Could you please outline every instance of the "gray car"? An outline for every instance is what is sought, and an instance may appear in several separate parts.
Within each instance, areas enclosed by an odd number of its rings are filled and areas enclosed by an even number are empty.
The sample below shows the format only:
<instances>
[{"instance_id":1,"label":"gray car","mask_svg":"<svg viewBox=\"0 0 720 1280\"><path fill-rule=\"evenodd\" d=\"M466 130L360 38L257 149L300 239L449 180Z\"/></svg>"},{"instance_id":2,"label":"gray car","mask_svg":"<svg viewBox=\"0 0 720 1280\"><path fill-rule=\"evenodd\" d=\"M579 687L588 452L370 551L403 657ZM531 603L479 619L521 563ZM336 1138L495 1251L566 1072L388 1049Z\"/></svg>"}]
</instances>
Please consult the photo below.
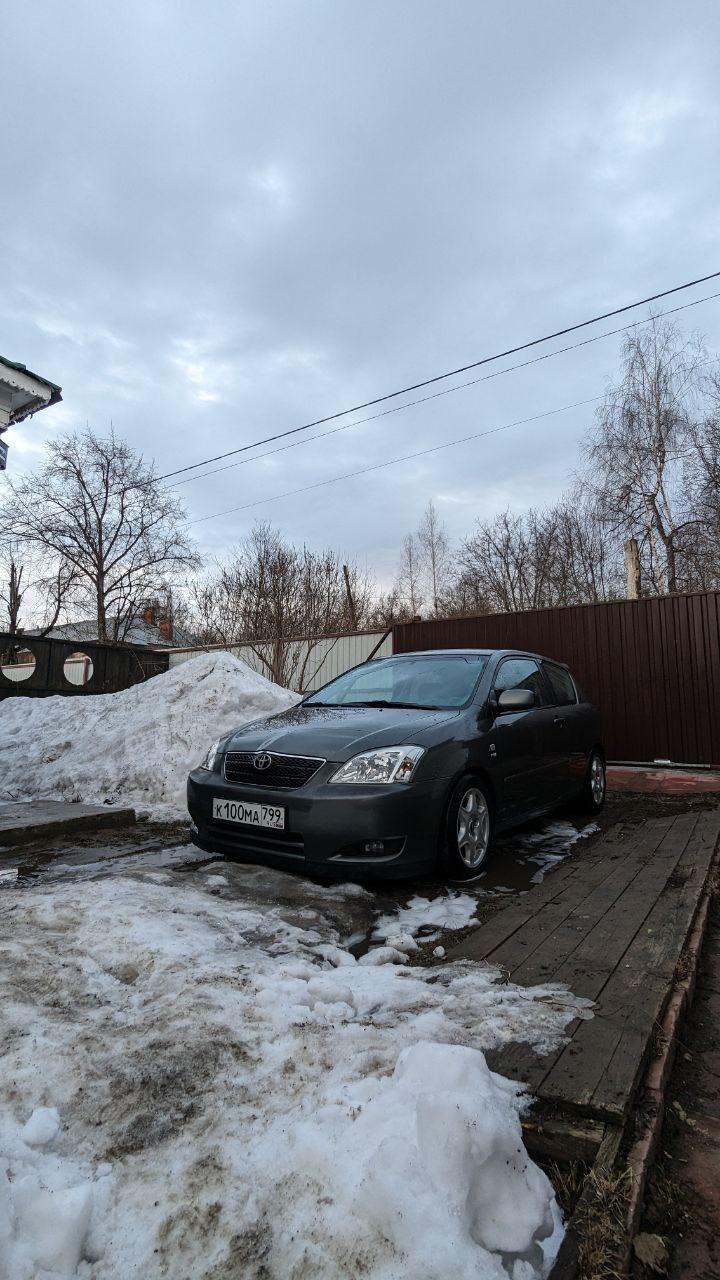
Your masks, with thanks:
<instances>
[{"instance_id":1,"label":"gray car","mask_svg":"<svg viewBox=\"0 0 720 1280\"><path fill-rule=\"evenodd\" d=\"M188 780L188 803L196 846L249 860L328 873L403 876L433 871L466 879L478 874L487 859L493 835L578 798L589 812L598 812L605 799L605 760L599 718L564 664L521 651L444 650L406 654L369 662L350 670L280 715L248 724L214 743Z\"/></svg>"}]
</instances>

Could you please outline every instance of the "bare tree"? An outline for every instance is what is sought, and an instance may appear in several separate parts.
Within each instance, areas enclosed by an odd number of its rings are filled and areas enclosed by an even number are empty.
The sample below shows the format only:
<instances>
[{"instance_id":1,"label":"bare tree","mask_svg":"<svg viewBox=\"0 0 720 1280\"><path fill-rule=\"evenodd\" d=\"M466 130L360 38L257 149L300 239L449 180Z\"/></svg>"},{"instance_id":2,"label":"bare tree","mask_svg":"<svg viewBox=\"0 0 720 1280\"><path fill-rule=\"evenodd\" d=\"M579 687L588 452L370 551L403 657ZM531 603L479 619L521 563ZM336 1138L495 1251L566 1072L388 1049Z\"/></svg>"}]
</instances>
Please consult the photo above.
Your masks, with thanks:
<instances>
[{"instance_id":1,"label":"bare tree","mask_svg":"<svg viewBox=\"0 0 720 1280\"><path fill-rule=\"evenodd\" d=\"M693 450L687 470L687 489L700 523L683 542L681 553L683 574L690 587L703 590L720 589L720 375L715 368L705 378L706 411L698 421L692 423L690 428Z\"/></svg>"},{"instance_id":2,"label":"bare tree","mask_svg":"<svg viewBox=\"0 0 720 1280\"><path fill-rule=\"evenodd\" d=\"M421 559L416 537L412 534L408 534L403 541L400 561L395 589L398 599L405 602L411 616L417 616L423 603L421 576Z\"/></svg>"},{"instance_id":3,"label":"bare tree","mask_svg":"<svg viewBox=\"0 0 720 1280\"><path fill-rule=\"evenodd\" d=\"M446 528L440 520L434 503L430 500L427 505L417 533L417 541L421 554L421 560L433 613L436 618L439 614L439 601L448 583L450 558L449 543Z\"/></svg>"},{"instance_id":4,"label":"bare tree","mask_svg":"<svg viewBox=\"0 0 720 1280\"><path fill-rule=\"evenodd\" d=\"M89 430L53 441L49 446L49 458L40 471L10 486L11 494L2 514L2 524L11 527L19 543L40 552L46 562L49 580L67 590L70 583L75 603L93 610L100 642L123 639L142 601L156 593L169 576L198 563L187 534L183 508L178 500L161 487L151 466L113 433L102 439Z\"/></svg>"},{"instance_id":5,"label":"bare tree","mask_svg":"<svg viewBox=\"0 0 720 1280\"><path fill-rule=\"evenodd\" d=\"M23 598L23 579L25 575L25 566L17 560L15 555L11 549L6 561L2 566L2 580L0 580L0 604L2 605L4 618L0 623L0 630L5 630L9 635L13 636L21 632L20 617L20 610Z\"/></svg>"},{"instance_id":6,"label":"bare tree","mask_svg":"<svg viewBox=\"0 0 720 1280\"><path fill-rule=\"evenodd\" d=\"M699 340L685 341L674 326L653 317L646 326L625 338L622 377L607 393L586 446L591 482L608 524L628 536L637 537L647 590L675 592L693 584L693 545L704 525L691 481L698 463L695 412L700 397L706 354Z\"/></svg>"},{"instance_id":7,"label":"bare tree","mask_svg":"<svg viewBox=\"0 0 720 1280\"><path fill-rule=\"evenodd\" d=\"M408 601L404 599L397 584L387 592L379 594L373 602L368 615L368 624L369 628L385 629L396 623L411 621L414 616L412 609Z\"/></svg>"},{"instance_id":8,"label":"bare tree","mask_svg":"<svg viewBox=\"0 0 720 1280\"><path fill-rule=\"evenodd\" d=\"M478 521L473 535L462 544L459 554L460 568L474 580L482 597L486 599L492 612L509 612L535 608L547 603L551 545L547 528L542 528L538 513L530 511L527 516L513 515L507 510L491 521Z\"/></svg>"},{"instance_id":9,"label":"bare tree","mask_svg":"<svg viewBox=\"0 0 720 1280\"><path fill-rule=\"evenodd\" d=\"M546 515L553 532L554 551L550 580L550 603L561 605L599 602L619 598L624 594L622 539L607 524L594 497L579 488L553 506Z\"/></svg>"},{"instance_id":10,"label":"bare tree","mask_svg":"<svg viewBox=\"0 0 720 1280\"><path fill-rule=\"evenodd\" d=\"M461 544L458 558L460 569L452 593L460 605L471 604L473 592L480 612L509 612L590 602L614 598L622 594L622 544L616 533L611 537L593 499L578 492L545 509L533 509L514 516L507 510L490 521L478 522L473 534Z\"/></svg>"},{"instance_id":11,"label":"bare tree","mask_svg":"<svg viewBox=\"0 0 720 1280\"><path fill-rule=\"evenodd\" d=\"M63 563L53 567L45 563L41 573L37 557L33 557L31 548L22 549L14 539L0 533L0 605L2 609L0 616L0 631L7 631L10 635L21 634L32 627L34 634L44 635L55 626L72 591L72 569Z\"/></svg>"},{"instance_id":12,"label":"bare tree","mask_svg":"<svg viewBox=\"0 0 720 1280\"><path fill-rule=\"evenodd\" d=\"M439 600L439 617L467 617L484 615L492 611L482 585L473 571L461 566L454 573Z\"/></svg>"},{"instance_id":13,"label":"bare tree","mask_svg":"<svg viewBox=\"0 0 720 1280\"><path fill-rule=\"evenodd\" d=\"M316 638L351 631L369 619L372 606L371 586L354 565L343 565L337 555L329 550L319 553L287 543L280 532L268 524L259 523L224 563L193 588L195 632L203 643L250 646L268 677L277 683L301 689L322 656ZM306 639L302 646L293 642Z\"/></svg>"}]
</instances>

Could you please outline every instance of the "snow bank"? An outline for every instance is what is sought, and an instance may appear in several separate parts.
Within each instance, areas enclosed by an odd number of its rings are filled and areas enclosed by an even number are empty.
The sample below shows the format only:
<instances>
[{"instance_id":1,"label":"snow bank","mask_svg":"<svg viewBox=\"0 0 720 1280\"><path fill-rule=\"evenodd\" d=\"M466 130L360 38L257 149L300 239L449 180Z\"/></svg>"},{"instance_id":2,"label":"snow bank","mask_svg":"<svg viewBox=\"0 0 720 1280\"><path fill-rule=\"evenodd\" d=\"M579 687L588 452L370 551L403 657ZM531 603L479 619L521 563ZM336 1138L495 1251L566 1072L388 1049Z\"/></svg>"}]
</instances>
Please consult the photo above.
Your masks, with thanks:
<instances>
[{"instance_id":1,"label":"snow bank","mask_svg":"<svg viewBox=\"0 0 720 1280\"><path fill-rule=\"evenodd\" d=\"M295 880L276 872L275 905L252 903L242 889L258 877L240 866L212 870L140 872L78 883L4 889L8 925L0 935L0 994L6 1049L0 1092L0 1248L8 1280L75 1276L100 1280L191 1274L195 1280L233 1274L249 1280L433 1280L450 1273L462 1280L540 1280L559 1239L545 1240L556 1213L550 1184L524 1153L518 1116L525 1102L521 1089L488 1071L482 1050L519 1039L545 1053L562 1041L564 1026L588 1007L559 985L526 989L495 981L495 970L463 962L413 969L405 963L362 965L340 945L342 887L316 896L298 925ZM60 1114L55 1136L34 1148L21 1136L53 1129L52 1107Z\"/></svg>"},{"instance_id":2,"label":"snow bank","mask_svg":"<svg viewBox=\"0 0 720 1280\"><path fill-rule=\"evenodd\" d=\"M10 698L0 702L0 801L38 798L78 799L89 802L125 803L150 810L155 818L185 817L186 774L197 765L212 741L234 727L281 711L297 702L297 695L268 681L235 656L222 652L201 655L141 684L115 694L38 699Z\"/></svg>"}]
</instances>

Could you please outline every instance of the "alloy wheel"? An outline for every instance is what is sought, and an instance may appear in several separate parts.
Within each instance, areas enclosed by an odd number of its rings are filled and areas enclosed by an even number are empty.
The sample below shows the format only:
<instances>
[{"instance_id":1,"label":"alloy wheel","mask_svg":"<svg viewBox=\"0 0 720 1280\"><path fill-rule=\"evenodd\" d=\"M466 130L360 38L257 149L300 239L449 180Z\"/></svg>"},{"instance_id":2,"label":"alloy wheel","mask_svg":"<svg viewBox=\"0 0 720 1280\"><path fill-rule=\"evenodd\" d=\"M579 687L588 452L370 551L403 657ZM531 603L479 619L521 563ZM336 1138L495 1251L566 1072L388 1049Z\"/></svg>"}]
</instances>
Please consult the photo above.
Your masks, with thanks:
<instances>
[{"instance_id":1,"label":"alloy wheel","mask_svg":"<svg viewBox=\"0 0 720 1280\"><path fill-rule=\"evenodd\" d=\"M592 798L595 804L599 806L602 804L605 792L605 770L603 761L599 755L594 755L592 760L590 774L590 787Z\"/></svg>"},{"instance_id":2,"label":"alloy wheel","mask_svg":"<svg viewBox=\"0 0 720 1280\"><path fill-rule=\"evenodd\" d=\"M460 802L457 820L457 845L459 858L464 865L471 869L478 869L483 862L487 853L490 836L490 816L486 797L478 787L469 787L465 792Z\"/></svg>"}]
</instances>

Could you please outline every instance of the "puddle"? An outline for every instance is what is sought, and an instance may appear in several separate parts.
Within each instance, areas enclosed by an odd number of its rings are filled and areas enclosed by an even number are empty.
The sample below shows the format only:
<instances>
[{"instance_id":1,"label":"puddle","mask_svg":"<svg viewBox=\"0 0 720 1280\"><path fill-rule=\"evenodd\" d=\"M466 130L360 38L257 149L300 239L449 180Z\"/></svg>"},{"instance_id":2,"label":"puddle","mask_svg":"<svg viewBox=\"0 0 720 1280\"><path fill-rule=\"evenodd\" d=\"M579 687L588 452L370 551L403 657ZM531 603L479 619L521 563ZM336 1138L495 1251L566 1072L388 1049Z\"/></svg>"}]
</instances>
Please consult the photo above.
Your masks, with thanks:
<instances>
[{"instance_id":1,"label":"puddle","mask_svg":"<svg viewBox=\"0 0 720 1280\"><path fill-rule=\"evenodd\" d=\"M411 886L383 887L376 899L377 915L368 933L351 935L343 945L358 959L374 948L385 946L394 934L408 934L420 941L439 939L444 933L466 927L474 918L478 902L499 895L514 896L527 892L561 863L578 840L594 834L600 828L593 822L554 819L540 824L533 824L498 837L493 844L493 852L486 868L473 880L452 882L439 886L437 880L415 881Z\"/></svg>"}]
</instances>

